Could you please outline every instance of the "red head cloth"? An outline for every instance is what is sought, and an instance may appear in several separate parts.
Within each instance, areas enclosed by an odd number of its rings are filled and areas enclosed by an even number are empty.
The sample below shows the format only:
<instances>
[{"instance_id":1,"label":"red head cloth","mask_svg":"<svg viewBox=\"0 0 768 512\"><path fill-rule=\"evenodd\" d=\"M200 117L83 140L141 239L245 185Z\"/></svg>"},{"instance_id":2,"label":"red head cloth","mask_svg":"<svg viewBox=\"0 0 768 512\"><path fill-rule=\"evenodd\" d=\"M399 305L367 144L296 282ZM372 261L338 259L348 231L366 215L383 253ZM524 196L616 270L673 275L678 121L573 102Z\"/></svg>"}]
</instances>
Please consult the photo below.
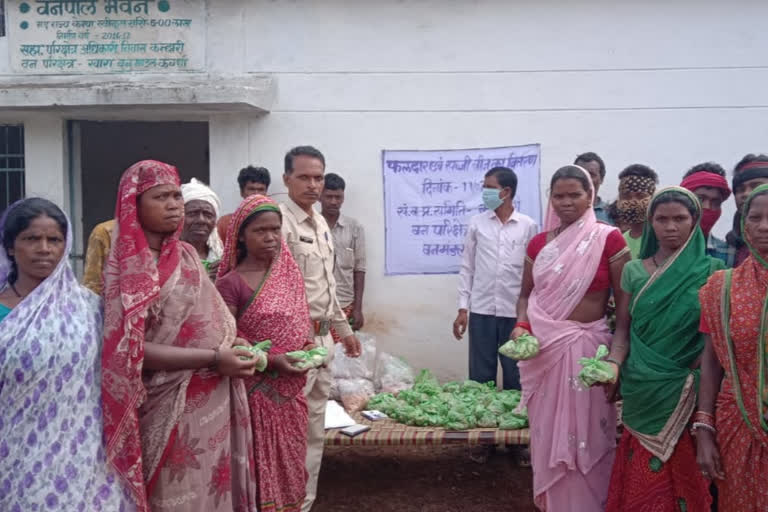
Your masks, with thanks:
<instances>
[{"instance_id":1,"label":"red head cloth","mask_svg":"<svg viewBox=\"0 0 768 512\"><path fill-rule=\"evenodd\" d=\"M681 186L693 192L696 188L704 187L717 188L723 191L723 200L727 200L731 193L727 181L724 177L714 173L703 171L699 171L683 179Z\"/></svg>"},{"instance_id":2,"label":"red head cloth","mask_svg":"<svg viewBox=\"0 0 768 512\"><path fill-rule=\"evenodd\" d=\"M155 262L139 220L138 209L138 196L156 186L181 184L175 167L158 161L146 160L134 164L124 172L119 185L116 210L116 231L104 275L104 339L102 357L102 401L104 413L104 429L107 446L107 460L124 480L137 504L140 511L148 510L145 491L138 423L138 409L144 400L146 392L142 382L145 324L149 309L159 298L161 286L177 267L180 261L181 244L179 238L183 225L182 221L176 232L163 241L159 258Z\"/></svg>"}]
</instances>

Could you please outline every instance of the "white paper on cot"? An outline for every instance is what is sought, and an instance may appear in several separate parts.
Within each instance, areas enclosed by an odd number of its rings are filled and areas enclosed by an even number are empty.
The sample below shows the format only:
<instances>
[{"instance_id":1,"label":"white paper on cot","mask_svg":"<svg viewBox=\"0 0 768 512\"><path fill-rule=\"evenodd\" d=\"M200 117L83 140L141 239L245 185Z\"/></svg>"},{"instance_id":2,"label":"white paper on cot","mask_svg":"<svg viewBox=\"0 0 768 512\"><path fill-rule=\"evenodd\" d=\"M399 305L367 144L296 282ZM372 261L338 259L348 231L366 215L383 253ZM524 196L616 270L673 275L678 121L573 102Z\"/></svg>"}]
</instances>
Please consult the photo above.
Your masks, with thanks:
<instances>
[{"instance_id":1,"label":"white paper on cot","mask_svg":"<svg viewBox=\"0 0 768 512\"><path fill-rule=\"evenodd\" d=\"M330 399L327 403L325 414L325 429L331 429L348 427L356 424L355 420L351 418L339 403Z\"/></svg>"}]
</instances>

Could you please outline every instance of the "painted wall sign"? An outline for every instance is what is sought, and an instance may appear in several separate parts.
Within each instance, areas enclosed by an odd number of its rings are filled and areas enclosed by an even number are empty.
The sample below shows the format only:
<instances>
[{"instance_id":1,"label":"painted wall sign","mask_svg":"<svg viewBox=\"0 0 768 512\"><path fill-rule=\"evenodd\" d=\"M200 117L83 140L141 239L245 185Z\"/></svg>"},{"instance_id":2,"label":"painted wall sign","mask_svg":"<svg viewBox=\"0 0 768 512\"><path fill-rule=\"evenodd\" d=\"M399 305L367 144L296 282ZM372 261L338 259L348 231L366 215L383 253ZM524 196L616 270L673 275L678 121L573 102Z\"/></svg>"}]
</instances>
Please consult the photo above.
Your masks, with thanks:
<instances>
[{"instance_id":1,"label":"painted wall sign","mask_svg":"<svg viewBox=\"0 0 768 512\"><path fill-rule=\"evenodd\" d=\"M204 69L205 50L204 2L192 0L6 0L11 67L16 72L34 74L56 73L61 74L146 72L166 73Z\"/></svg>"}]
</instances>

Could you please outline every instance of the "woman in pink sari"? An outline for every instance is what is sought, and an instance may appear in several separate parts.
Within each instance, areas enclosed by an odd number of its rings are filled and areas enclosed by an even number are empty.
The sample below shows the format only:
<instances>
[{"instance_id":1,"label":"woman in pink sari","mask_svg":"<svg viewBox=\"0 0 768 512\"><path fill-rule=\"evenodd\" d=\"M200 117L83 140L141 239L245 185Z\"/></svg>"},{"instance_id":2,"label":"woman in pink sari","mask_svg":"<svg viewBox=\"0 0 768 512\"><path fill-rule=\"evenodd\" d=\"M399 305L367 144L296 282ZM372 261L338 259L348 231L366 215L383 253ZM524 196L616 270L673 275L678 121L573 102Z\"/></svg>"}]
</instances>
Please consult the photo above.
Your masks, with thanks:
<instances>
[{"instance_id":1,"label":"woman in pink sari","mask_svg":"<svg viewBox=\"0 0 768 512\"><path fill-rule=\"evenodd\" d=\"M251 408L258 487L258 504L260 512L290 512L300 510L304 500L307 475L305 465L308 416L307 403L303 393L306 371L294 369L286 352L312 348L312 331L303 277L281 235L282 219L278 205L266 196L254 195L244 200L233 216L226 238L227 242L216 285L230 310L237 319L238 334L253 343L272 340L267 371L246 379L249 403Z\"/></svg>"},{"instance_id":2,"label":"woman in pink sari","mask_svg":"<svg viewBox=\"0 0 768 512\"><path fill-rule=\"evenodd\" d=\"M527 406L531 430L531 453L534 476L534 501L539 509L555 512L595 512L604 510L616 443L616 412L601 388L585 389L578 383L579 358L594 356L599 344L610 344L611 336L605 317L606 307L612 287L618 306L627 301L627 296L621 291L620 282L623 266L629 259L629 252L623 237L617 228L597 222L592 206L594 191L588 172L578 166L570 165L557 170L551 181L550 209L544 232L533 238L528 246L520 298L517 306L518 322L512 334L513 339L529 331L539 339L540 351L534 359L519 362L523 395L521 407ZM617 324L626 323L626 317L617 317Z\"/></svg>"},{"instance_id":3,"label":"woman in pink sari","mask_svg":"<svg viewBox=\"0 0 768 512\"><path fill-rule=\"evenodd\" d=\"M112 247L105 272L105 306L102 389L107 458L133 494L140 511L256 511L250 418L245 387L241 377L253 374L255 363L248 351L232 348L236 343L234 321L206 273L194 247L179 241L184 210L176 167L150 160L134 164L124 173L120 183Z\"/></svg>"}]
</instances>

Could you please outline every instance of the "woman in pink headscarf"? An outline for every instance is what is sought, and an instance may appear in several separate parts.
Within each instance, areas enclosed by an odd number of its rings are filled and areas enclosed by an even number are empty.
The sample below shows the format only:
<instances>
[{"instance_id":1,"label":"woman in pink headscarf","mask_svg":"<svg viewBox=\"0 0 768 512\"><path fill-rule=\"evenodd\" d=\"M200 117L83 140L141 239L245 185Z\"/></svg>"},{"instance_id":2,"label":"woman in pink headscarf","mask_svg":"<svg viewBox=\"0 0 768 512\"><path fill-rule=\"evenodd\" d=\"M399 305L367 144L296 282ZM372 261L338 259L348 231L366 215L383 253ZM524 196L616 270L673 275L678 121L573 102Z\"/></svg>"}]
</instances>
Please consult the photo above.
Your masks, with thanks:
<instances>
[{"instance_id":1,"label":"woman in pink headscarf","mask_svg":"<svg viewBox=\"0 0 768 512\"><path fill-rule=\"evenodd\" d=\"M616 412L601 388L584 389L577 379L581 357L594 357L599 344L610 344L611 336L605 317L606 306L612 289L618 306L629 300L619 286L624 265L630 258L624 238L616 228L597 221L592 206L594 190L588 173L580 166L570 165L557 170L551 181L550 208L544 232L533 238L528 246L520 298L517 306L518 322L512 334L513 339L530 332L539 339L540 351L536 357L519 363L523 393L521 408L527 405L531 430L531 453L534 476L534 501L539 509L555 512L596 512L604 510L616 443ZM628 319L620 314L616 324L624 325Z\"/></svg>"},{"instance_id":2,"label":"woman in pink headscarf","mask_svg":"<svg viewBox=\"0 0 768 512\"><path fill-rule=\"evenodd\" d=\"M183 225L184 206L176 167L149 160L138 162L125 171L120 182L116 212L116 227L105 273L104 340L102 358L102 396L107 459L128 487L141 512L168 510L226 512L256 510L250 415L242 377L252 375L256 362L245 349L235 349L235 323L203 267L196 249L178 239Z\"/></svg>"}]
</instances>

